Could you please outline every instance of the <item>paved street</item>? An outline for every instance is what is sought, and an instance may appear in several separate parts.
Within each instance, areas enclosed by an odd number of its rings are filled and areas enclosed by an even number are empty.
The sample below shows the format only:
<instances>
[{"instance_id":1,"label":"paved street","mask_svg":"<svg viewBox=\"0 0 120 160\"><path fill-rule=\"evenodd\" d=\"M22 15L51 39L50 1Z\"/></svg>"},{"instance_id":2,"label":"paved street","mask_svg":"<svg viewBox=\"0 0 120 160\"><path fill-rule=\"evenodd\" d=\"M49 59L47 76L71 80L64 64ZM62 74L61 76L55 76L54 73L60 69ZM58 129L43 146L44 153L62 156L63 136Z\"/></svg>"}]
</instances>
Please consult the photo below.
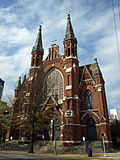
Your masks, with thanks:
<instances>
[{"instance_id":1,"label":"paved street","mask_svg":"<svg viewBox=\"0 0 120 160\"><path fill-rule=\"evenodd\" d=\"M29 154L28 153L24 154L20 154L16 153L18 154L14 153L0 153L0 160L75 160L80 159L78 160L83 160L83 159L81 158L72 158L68 156L69 157L58 157L60 156L57 157L53 155L49 155L49 157L44 155ZM86 159L87 160L88 158L84 158L84 159L85 160ZM94 158L94 160L98 160L96 159Z\"/></svg>"}]
</instances>

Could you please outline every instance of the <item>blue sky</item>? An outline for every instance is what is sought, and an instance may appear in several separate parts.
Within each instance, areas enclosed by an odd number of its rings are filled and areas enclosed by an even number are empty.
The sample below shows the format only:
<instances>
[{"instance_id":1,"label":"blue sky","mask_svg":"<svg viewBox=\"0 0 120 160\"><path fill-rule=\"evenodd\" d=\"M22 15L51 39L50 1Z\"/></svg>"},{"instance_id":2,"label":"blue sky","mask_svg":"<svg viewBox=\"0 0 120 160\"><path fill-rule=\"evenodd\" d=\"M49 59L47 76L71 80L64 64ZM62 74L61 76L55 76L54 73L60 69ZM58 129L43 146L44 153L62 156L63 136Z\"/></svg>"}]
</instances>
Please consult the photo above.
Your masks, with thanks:
<instances>
[{"instance_id":1,"label":"blue sky","mask_svg":"<svg viewBox=\"0 0 120 160\"><path fill-rule=\"evenodd\" d=\"M18 77L24 75L22 74L27 73L30 67L31 51L35 41L40 23L42 20L43 24L42 31L43 38L44 54L44 59L48 53L48 49L53 41L51 40L57 39L56 43L60 46L60 53L63 54L63 40L65 35L66 23L66 12L71 9L71 19L75 35L76 35L78 43L78 51L79 65L83 65L93 63L95 57L97 57L100 67L102 71L106 86L106 91L108 107L109 109L113 108L117 108L118 113L120 118L120 69L117 52L116 45L115 29L114 28L112 6L112 0L44 0L0 0L0 77L6 81L3 96L4 97L8 94L14 95L14 90L18 80ZM117 4L118 0L114 0L118 37L120 37L120 18L118 12ZM120 45L120 38L119 43Z\"/></svg>"}]
</instances>

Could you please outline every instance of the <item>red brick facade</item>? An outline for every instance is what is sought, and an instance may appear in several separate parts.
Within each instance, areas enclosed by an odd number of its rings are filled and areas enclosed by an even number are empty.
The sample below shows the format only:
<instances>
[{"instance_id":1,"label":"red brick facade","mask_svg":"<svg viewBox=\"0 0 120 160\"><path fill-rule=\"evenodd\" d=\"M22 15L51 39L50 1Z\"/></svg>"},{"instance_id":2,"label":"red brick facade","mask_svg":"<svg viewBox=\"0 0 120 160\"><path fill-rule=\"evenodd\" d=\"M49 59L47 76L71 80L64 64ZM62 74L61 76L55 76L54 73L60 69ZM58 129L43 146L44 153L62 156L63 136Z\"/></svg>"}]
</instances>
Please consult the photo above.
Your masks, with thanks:
<instances>
[{"instance_id":1,"label":"red brick facade","mask_svg":"<svg viewBox=\"0 0 120 160\"><path fill-rule=\"evenodd\" d=\"M42 45L41 26L34 46L32 51L31 66L28 78L24 77L23 83L20 78L18 85L15 90L15 95L13 107L13 114L16 112L20 112L24 97L29 97L30 92L29 87L35 78L34 89L39 88L43 88L43 102L44 106L43 108L43 112L48 108L53 107L60 120L60 140L67 144L79 144L83 139L84 136L87 141L102 141L102 133L105 133L105 142L110 145L111 143L111 134L110 130L108 113L106 99L103 77L98 64L97 59L95 59L93 64L83 66L79 66L79 62L77 56L77 40L74 34L70 19L70 15L68 13L67 21L66 34L64 40L64 53L62 56L59 52L59 46L53 43L49 49L49 53L46 59L43 62L43 57L44 51ZM15 138L20 138L20 133L16 130L14 135L10 134ZM47 92L52 86L52 93ZM23 111L25 112L29 109L29 103L27 109ZM51 138L53 141L53 135L51 131ZM55 109L59 104L59 110ZM24 133L24 137L27 137L27 133ZM52 85L54 80L54 85Z\"/></svg>"}]
</instances>

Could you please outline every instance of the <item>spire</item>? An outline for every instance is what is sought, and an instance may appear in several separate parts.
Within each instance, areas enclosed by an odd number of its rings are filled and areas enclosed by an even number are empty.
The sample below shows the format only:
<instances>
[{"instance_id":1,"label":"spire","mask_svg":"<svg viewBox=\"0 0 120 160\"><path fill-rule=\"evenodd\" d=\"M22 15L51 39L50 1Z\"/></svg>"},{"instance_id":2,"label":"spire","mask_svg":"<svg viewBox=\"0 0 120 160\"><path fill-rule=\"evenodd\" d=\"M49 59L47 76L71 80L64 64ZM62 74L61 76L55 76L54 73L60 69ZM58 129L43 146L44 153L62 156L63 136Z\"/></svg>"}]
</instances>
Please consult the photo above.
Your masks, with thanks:
<instances>
[{"instance_id":1,"label":"spire","mask_svg":"<svg viewBox=\"0 0 120 160\"><path fill-rule=\"evenodd\" d=\"M16 89L18 89L21 85L21 76L20 76L18 81L18 85L17 83Z\"/></svg>"},{"instance_id":2,"label":"spire","mask_svg":"<svg viewBox=\"0 0 120 160\"><path fill-rule=\"evenodd\" d=\"M73 39L76 40L76 38L74 34L74 33L71 22L70 17L70 13L68 13L67 16L67 23L66 32L64 40L65 41L69 39Z\"/></svg>"},{"instance_id":3,"label":"spire","mask_svg":"<svg viewBox=\"0 0 120 160\"><path fill-rule=\"evenodd\" d=\"M102 75L101 71L98 64L97 58L95 57L94 59L95 69L94 73L95 75L100 74Z\"/></svg>"},{"instance_id":4,"label":"spire","mask_svg":"<svg viewBox=\"0 0 120 160\"><path fill-rule=\"evenodd\" d=\"M41 29L42 31L42 26L40 25L38 34L36 40L36 41L33 47L32 51L39 51L43 52L44 50L43 51L42 40L42 36Z\"/></svg>"},{"instance_id":5,"label":"spire","mask_svg":"<svg viewBox=\"0 0 120 160\"><path fill-rule=\"evenodd\" d=\"M94 63L98 63L96 56L94 59Z\"/></svg>"}]
</instances>

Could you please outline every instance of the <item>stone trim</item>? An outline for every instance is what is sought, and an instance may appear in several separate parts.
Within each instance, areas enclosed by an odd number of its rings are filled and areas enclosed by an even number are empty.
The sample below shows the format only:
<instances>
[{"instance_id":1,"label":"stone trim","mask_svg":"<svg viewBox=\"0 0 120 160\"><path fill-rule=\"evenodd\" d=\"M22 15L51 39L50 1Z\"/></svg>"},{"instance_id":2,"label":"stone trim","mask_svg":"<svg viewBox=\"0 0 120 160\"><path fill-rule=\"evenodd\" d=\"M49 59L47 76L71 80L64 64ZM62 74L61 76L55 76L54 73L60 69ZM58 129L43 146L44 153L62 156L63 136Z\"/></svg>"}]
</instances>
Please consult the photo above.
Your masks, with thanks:
<instances>
[{"instance_id":1,"label":"stone trim","mask_svg":"<svg viewBox=\"0 0 120 160\"><path fill-rule=\"evenodd\" d=\"M69 124L64 124L59 127L68 126L72 126L81 127L79 126L84 127L88 126L83 124L79 124L67 123ZM105 123L99 123L101 124L96 124L96 128L98 126L104 125L108 125Z\"/></svg>"},{"instance_id":2,"label":"stone trim","mask_svg":"<svg viewBox=\"0 0 120 160\"><path fill-rule=\"evenodd\" d=\"M76 56L72 56L72 55L68 57L65 57L64 61L68 59L72 59L70 58L74 59L77 59L78 60Z\"/></svg>"},{"instance_id":3,"label":"stone trim","mask_svg":"<svg viewBox=\"0 0 120 160\"><path fill-rule=\"evenodd\" d=\"M101 92L102 91L102 87L98 87L100 88L97 88L97 92Z\"/></svg>"},{"instance_id":4,"label":"stone trim","mask_svg":"<svg viewBox=\"0 0 120 160\"><path fill-rule=\"evenodd\" d=\"M81 80L84 82L92 81L94 79L87 79L85 80Z\"/></svg>"},{"instance_id":5,"label":"stone trim","mask_svg":"<svg viewBox=\"0 0 120 160\"><path fill-rule=\"evenodd\" d=\"M67 87L66 85L66 90L68 90L72 89L72 85L68 85Z\"/></svg>"},{"instance_id":6,"label":"stone trim","mask_svg":"<svg viewBox=\"0 0 120 160\"><path fill-rule=\"evenodd\" d=\"M114 143L111 141L103 141L106 143Z\"/></svg>"},{"instance_id":7,"label":"stone trim","mask_svg":"<svg viewBox=\"0 0 120 160\"><path fill-rule=\"evenodd\" d=\"M73 110L67 110L64 115L64 117L75 117L75 112L74 114Z\"/></svg>"},{"instance_id":8,"label":"stone trim","mask_svg":"<svg viewBox=\"0 0 120 160\"><path fill-rule=\"evenodd\" d=\"M28 81L32 81L33 80L33 76L31 77L29 77Z\"/></svg>"},{"instance_id":9,"label":"stone trim","mask_svg":"<svg viewBox=\"0 0 120 160\"><path fill-rule=\"evenodd\" d=\"M82 116L81 119L82 121L84 117L91 112L93 114L99 119L97 120L100 120L99 116L94 112L93 112L90 110L87 111L89 112L85 112Z\"/></svg>"},{"instance_id":10,"label":"stone trim","mask_svg":"<svg viewBox=\"0 0 120 160\"><path fill-rule=\"evenodd\" d=\"M98 84L96 85L94 86L96 87L102 87L102 84Z\"/></svg>"},{"instance_id":11,"label":"stone trim","mask_svg":"<svg viewBox=\"0 0 120 160\"><path fill-rule=\"evenodd\" d=\"M36 68L39 69L41 68L38 66L32 66L30 69Z\"/></svg>"},{"instance_id":12,"label":"stone trim","mask_svg":"<svg viewBox=\"0 0 120 160\"><path fill-rule=\"evenodd\" d=\"M62 141L60 142L67 143L81 143L83 141Z\"/></svg>"},{"instance_id":13,"label":"stone trim","mask_svg":"<svg viewBox=\"0 0 120 160\"><path fill-rule=\"evenodd\" d=\"M66 68L66 71L67 73L72 71L72 67L68 68Z\"/></svg>"},{"instance_id":14,"label":"stone trim","mask_svg":"<svg viewBox=\"0 0 120 160\"><path fill-rule=\"evenodd\" d=\"M97 109L91 109L87 110L83 110L80 112L86 112L91 111L95 112L99 110Z\"/></svg>"},{"instance_id":15,"label":"stone trim","mask_svg":"<svg viewBox=\"0 0 120 160\"><path fill-rule=\"evenodd\" d=\"M26 92L26 96L30 96L30 95L29 91L27 94Z\"/></svg>"},{"instance_id":16,"label":"stone trim","mask_svg":"<svg viewBox=\"0 0 120 160\"><path fill-rule=\"evenodd\" d=\"M103 123L97 124L95 125L97 126L106 125L106 122Z\"/></svg>"}]
</instances>

